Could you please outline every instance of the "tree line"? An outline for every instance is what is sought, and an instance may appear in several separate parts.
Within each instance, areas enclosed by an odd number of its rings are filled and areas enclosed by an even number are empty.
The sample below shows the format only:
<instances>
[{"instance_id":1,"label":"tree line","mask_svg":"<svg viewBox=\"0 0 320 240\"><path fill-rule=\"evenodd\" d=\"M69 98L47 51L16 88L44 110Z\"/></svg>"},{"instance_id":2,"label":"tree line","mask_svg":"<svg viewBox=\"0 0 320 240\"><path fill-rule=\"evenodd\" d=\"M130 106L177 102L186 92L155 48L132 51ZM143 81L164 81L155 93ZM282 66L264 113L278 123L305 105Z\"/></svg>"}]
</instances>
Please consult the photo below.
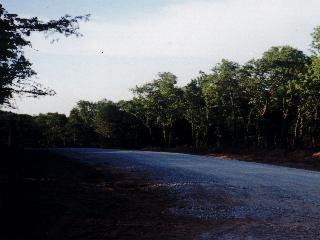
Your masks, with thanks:
<instances>
[{"instance_id":1,"label":"tree line","mask_svg":"<svg viewBox=\"0 0 320 240\"><path fill-rule=\"evenodd\" d=\"M272 47L263 53L262 57L258 59L253 59L242 65L238 63L224 59L213 67L209 73L199 72L198 76L183 87L177 86L177 78L173 73L167 72L159 73L156 79L131 89L133 95L132 99L115 102L103 100L97 102L79 101L68 116L56 113L41 114L37 116L20 115L6 112L1 112L1 131L2 141L10 142L14 133L22 139L26 145L55 146L94 146L135 148L147 146L175 147L182 145L192 147L195 151L204 148L237 147L282 148L315 147L319 145L320 131L320 121L319 117L320 103L320 30L318 26L313 33L312 54L308 55L301 51L290 46L284 46ZM28 141L27 136L31 134Z\"/></svg>"}]
</instances>

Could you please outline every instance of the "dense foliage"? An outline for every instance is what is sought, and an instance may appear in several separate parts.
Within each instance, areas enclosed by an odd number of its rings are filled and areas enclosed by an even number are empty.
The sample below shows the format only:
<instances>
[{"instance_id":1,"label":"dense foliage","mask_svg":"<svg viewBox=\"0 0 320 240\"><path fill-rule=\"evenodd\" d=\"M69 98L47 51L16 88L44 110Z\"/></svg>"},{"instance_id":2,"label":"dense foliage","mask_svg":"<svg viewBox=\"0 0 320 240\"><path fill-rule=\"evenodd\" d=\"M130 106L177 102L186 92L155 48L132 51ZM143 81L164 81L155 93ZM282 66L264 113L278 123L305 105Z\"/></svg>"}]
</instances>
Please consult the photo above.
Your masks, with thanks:
<instances>
[{"instance_id":1,"label":"dense foliage","mask_svg":"<svg viewBox=\"0 0 320 240\"><path fill-rule=\"evenodd\" d=\"M1 143L8 145L16 144L27 146L94 146L135 148L147 146L155 146L168 147L185 146L198 150L202 148L239 147L272 148L285 148L314 147L319 146L320 136L320 57L320 28L316 27L313 35L312 54L308 55L301 51L289 46L270 47L259 59L253 59L242 65L225 59L214 66L210 72L200 72L198 76L183 87L177 86L177 78L174 74L167 72L159 73L156 79L147 83L132 89L133 99L116 103L105 100L96 102L80 101L71 111L68 117L63 114L54 113L42 114L36 116L20 115L7 112L0 112L0 129Z\"/></svg>"}]
</instances>

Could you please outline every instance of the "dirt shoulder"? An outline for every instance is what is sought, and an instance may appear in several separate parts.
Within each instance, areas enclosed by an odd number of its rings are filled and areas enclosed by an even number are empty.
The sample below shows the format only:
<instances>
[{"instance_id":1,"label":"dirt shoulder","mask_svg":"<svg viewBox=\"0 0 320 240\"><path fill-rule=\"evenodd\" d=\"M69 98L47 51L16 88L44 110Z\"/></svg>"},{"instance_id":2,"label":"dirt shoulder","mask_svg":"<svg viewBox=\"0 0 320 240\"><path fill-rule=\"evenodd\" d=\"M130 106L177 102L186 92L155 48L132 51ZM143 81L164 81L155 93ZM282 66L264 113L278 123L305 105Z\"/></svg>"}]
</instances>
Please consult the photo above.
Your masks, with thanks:
<instances>
[{"instance_id":1,"label":"dirt shoulder","mask_svg":"<svg viewBox=\"0 0 320 240\"><path fill-rule=\"evenodd\" d=\"M270 164L289 167L296 168L311 170L316 171L320 171L320 150L310 149L287 150L283 149L256 149L234 148L230 148L215 150L202 149L196 152L192 148L184 146L173 148L162 148L154 147L156 148L149 147L142 149L145 151L156 151L171 152L191 154L196 154L223 158L227 160L231 160L234 159L238 160L254 162Z\"/></svg>"},{"instance_id":2,"label":"dirt shoulder","mask_svg":"<svg viewBox=\"0 0 320 240\"><path fill-rule=\"evenodd\" d=\"M273 150L254 150L228 149L226 150L222 150L218 152L214 153L209 153L208 156L216 157L220 157L226 159L235 159L239 160L257 162L277 165L282 166L305 169L309 170L320 171L320 152L313 150L283 150L279 149Z\"/></svg>"},{"instance_id":3,"label":"dirt shoulder","mask_svg":"<svg viewBox=\"0 0 320 240\"><path fill-rule=\"evenodd\" d=\"M197 233L207 228L211 228L213 223L202 222L198 219L176 217L168 215L165 210L173 206L176 200L169 196L164 189L146 187L149 183L139 176L106 166L90 167L66 158L62 158L44 151L6 151L1 160L0 179L0 218L5 223L0 233L0 239L89 239L193 239Z\"/></svg>"}]
</instances>

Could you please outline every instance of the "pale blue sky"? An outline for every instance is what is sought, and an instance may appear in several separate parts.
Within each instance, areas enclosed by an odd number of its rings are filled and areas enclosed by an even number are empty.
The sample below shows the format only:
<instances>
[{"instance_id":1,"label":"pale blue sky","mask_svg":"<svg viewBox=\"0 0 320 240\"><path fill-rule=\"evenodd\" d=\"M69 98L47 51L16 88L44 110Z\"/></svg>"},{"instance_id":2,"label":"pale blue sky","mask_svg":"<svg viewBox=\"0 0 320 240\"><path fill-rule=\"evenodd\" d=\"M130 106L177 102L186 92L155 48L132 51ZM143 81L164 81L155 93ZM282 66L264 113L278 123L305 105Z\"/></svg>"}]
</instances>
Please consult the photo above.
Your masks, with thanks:
<instances>
[{"instance_id":1,"label":"pale blue sky","mask_svg":"<svg viewBox=\"0 0 320 240\"><path fill-rule=\"evenodd\" d=\"M320 0L151 0L16 0L1 1L7 10L26 16L41 16L47 19L61 16L67 13L74 15L92 13L92 19L89 23L81 24L81 30L85 37L77 39L72 37L67 39L61 38L58 43L51 44L39 34L32 34L31 39L36 50L27 50L26 54L34 64L34 68L38 73L38 81L56 90L57 96L36 99L26 98L16 98L17 112L36 114L40 112L60 112L67 113L81 99L94 101L104 98L113 100L128 99L131 95L129 89L137 85L152 80L158 72L170 71L177 75L179 84L183 85L196 76L199 70L207 71L224 57L242 63L252 58L259 57L269 46L289 44L307 52L311 39L310 34L315 26L320 25Z\"/></svg>"},{"instance_id":2,"label":"pale blue sky","mask_svg":"<svg viewBox=\"0 0 320 240\"><path fill-rule=\"evenodd\" d=\"M96 16L113 21L118 20L127 20L149 12L154 12L158 8L176 2L183 2L186 0L4 0L2 1L8 10L19 13L23 13L37 16L42 15L53 18L58 17L65 13L76 15L90 13Z\"/></svg>"}]
</instances>

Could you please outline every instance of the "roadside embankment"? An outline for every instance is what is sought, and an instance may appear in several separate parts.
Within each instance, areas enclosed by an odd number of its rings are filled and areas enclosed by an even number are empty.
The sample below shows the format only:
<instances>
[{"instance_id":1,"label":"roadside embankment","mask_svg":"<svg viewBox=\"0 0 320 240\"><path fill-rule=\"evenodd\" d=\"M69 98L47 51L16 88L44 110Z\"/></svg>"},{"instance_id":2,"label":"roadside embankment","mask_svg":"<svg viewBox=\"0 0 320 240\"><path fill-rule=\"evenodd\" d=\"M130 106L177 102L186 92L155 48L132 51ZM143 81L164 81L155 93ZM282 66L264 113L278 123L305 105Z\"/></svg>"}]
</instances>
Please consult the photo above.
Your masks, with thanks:
<instances>
[{"instance_id":1,"label":"roadside embankment","mask_svg":"<svg viewBox=\"0 0 320 240\"><path fill-rule=\"evenodd\" d=\"M204 155L223 158L227 160L234 159L238 160L270 164L295 168L305 169L309 170L320 171L320 149L298 149L294 150L278 149L270 149L238 148L232 148L210 149L203 148L196 151L190 147L184 146L180 146L173 148L167 148L149 147L142 149L148 151L157 151L183 153Z\"/></svg>"}]
</instances>

